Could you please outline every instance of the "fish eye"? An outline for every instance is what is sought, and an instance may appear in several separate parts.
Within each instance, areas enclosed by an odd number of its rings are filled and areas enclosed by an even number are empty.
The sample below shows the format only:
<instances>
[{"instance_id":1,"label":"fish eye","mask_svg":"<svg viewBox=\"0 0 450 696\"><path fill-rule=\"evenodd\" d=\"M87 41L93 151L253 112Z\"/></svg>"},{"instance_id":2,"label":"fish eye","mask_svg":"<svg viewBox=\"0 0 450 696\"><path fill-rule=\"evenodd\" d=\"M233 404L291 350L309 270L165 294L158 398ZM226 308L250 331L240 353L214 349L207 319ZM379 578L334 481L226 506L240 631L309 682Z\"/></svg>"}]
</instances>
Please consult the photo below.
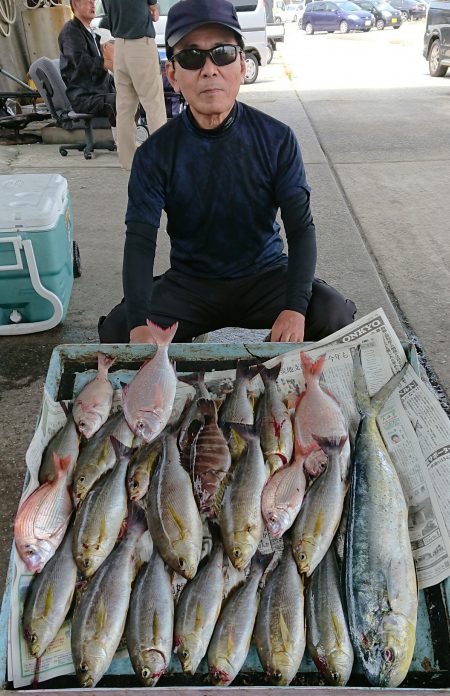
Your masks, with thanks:
<instances>
[{"instance_id":1,"label":"fish eye","mask_svg":"<svg viewBox=\"0 0 450 696\"><path fill-rule=\"evenodd\" d=\"M144 667L141 672L141 675L143 679L147 679L151 676L151 672L149 668L148 667Z\"/></svg>"},{"instance_id":2,"label":"fish eye","mask_svg":"<svg viewBox=\"0 0 450 696\"><path fill-rule=\"evenodd\" d=\"M84 559L83 564L84 567L87 568L90 566L90 559Z\"/></svg>"},{"instance_id":3,"label":"fish eye","mask_svg":"<svg viewBox=\"0 0 450 696\"><path fill-rule=\"evenodd\" d=\"M182 652L182 657L186 659L187 658L189 657L189 651L186 649L185 648Z\"/></svg>"},{"instance_id":4,"label":"fish eye","mask_svg":"<svg viewBox=\"0 0 450 696\"><path fill-rule=\"evenodd\" d=\"M80 483L84 483L85 481L85 476L80 476L78 480L79 482Z\"/></svg>"},{"instance_id":5,"label":"fish eye","mask_svg":"<svg viewBox=\"0 0 450 696\"><path fill-rule=\"evenodd\" d=\"M336 672L332 672L331 675L331 677L334 682L338 682L340 679L340 674Z\"/></svg>"},{"instance_id":6,"label":"fish eye","mask_svg":"<svg viewBox=\"0 0 450 696\"><path fill-rule=\"evenodd\" d=\"M184 569L186 568L186 560L183 558L179 558L178 561L179 568L183 570Z\"/></svg>"},{"instance_id":7,"label":"fish eye","mask_svg":"<svg viewBox=\"0 0 450 696\"><path fill-rule=\"evenodd\" d=\"M84 663L81 663L80 666L80 670L78 670L82 673L87 673L89 670L88 665Z\"/></svg>"},{"instance_id":8,"label":"fish eye","mask_svg":"<svg viewBox=\"0 0 450 696\"><path fill-rule=\"evenodd\" d=\"M36 633L32 633L30 637L31 641L33 644L37 643L38 639L38 638Z\"/></svg>"},{"instance_id":9,"label":"fish eye","mask_svg":"<svg viewBox=\"0 0 450 696\"><path fill-rule=\"evenodd\" d=\"M280 681L282 679L282 675L281 672L275 672L272 674L272 678L276 681Z\"/></svg>"},{"instance_id":10,"label":"fish eye","mask_svg":"<svg viewBox=\"0 0 450 696\"><path fill-rule=\"evenodd\" d=\"M27 550L26 555L30 557L34 555L34 553L32 549L28 549L30 550Z\"/></svg>"},{"instance_id":11,"label":"fish eye","mask_svg":"<svg viewBox=\"0 0 450 696\"><path fill-rule=\"evenodd\" d=\"M232 552L234 557L235 558L237 559L241 557L241 550L239 548L235 547Z\"/></svg>"},{"instance_id":12,"label":"fish eye","mask_svg":"<svg viewBox=\"0 0 450 696\"><path fill-rule=\"evenodd\" d=\"M395 655L395 654L393 649L388 647L384 649L383 653L383 657L386 662L390 663L394 661Z\"/></svg>"},{"instance_id":13,"label":"fish eye","mask_svg":"<svg viewBox=\"0 0 450 696\"><path fill-rule=\"evenodd\" d=\"M138 483L135 479L131 479L129 483L130 487L130 488L134 490L138 488Z\"/></svg>"},{"instance_id":14,"label":"fish eye","mask_svg":"<svg viewBox=\"0 0 450 696\"><path fill-rule=\"evenodd\" d=\"M276 524L277 520L276 516L272 515L270 518L270 522L274 524L275 522Z\"/></svg>"}]
</instances>

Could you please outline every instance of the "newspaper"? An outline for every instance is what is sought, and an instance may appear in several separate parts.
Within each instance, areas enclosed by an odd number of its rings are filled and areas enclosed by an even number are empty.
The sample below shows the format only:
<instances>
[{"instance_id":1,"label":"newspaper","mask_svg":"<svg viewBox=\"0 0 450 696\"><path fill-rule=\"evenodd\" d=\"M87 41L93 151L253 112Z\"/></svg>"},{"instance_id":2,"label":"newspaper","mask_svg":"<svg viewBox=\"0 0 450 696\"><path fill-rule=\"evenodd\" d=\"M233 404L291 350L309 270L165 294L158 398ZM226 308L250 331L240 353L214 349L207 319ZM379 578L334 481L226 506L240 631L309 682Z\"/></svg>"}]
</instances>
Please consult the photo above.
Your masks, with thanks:
<instances>
[{"instance_id":1,"label":"newspaper","mask_svg":"<svg viewBox=\"0 0 450 696\"><path fill-rule=\"evenodd\" d=\"M378 420L380 431L399 476L409 508L408 526L417 572L419 587L424 588L438 583L450 576L450 424L438 401L409 365L401 384L383 407ZM363 368L371 396L406 364L406 357L401 344L381 308L321 341L301 347L313 360L325 353L326 360L323 372L323 383L338 399L348 424L351 438L355 436L359 421L354 394L352 350L360 345ZM21 630L21 618L26 591L32 578L15 552L8 644L8 679L18 688L31 684L34 678L35 662L29 655ZM26 455L28 473L22 499L26 498L38 485L38 473L43 451L52 436L64 423L66 418L63 408L45 391L37 429ZM70 648L70 623L66 622L45 654L40 668L39 682L73 672ZM267 367L282 363L277 385L284 399L292 405L305 388L300 362L300 352L298 347L266 362ZM206 372L205 382L212 395L219 400L233 387L234 370ZM129 381L134 373L114 373L111 377L115 389L114 408L120 407L121 394L120 383ZM174 410L179 415L188 396L194 393L193 388L179 381ZM243 576L229 567L226 571L226 594ZM261 547L262 552L279 554L282 549L265 535ZM76 379L74 391L75 396L94 373L84 373ZM256 396L263 390L262 381L258 375L252 382L252 389ZM175 595L181 591L184 581L177 575L173 584ZM120 659L127 653L122 645L115 659ZM205 550L211 541L205 538Z\"/></svg>"}]
</instances>

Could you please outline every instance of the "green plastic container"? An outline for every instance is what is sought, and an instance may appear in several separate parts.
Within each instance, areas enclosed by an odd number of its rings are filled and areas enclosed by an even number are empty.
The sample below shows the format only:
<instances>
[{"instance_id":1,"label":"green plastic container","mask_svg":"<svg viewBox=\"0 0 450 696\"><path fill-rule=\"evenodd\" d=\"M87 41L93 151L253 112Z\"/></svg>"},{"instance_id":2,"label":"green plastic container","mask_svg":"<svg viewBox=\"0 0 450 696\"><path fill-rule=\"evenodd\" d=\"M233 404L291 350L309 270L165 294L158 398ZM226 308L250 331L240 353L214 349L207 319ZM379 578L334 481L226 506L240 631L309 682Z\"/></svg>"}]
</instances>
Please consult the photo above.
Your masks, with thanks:
<instances>
[{"instance_id":1,"label":"green plastic container","mask_svg":"<svg viewBox=\"0 0 450 696\"><path fill-rule=\"evenodd\" d=\"M50 329L62 322L66 316L73 284L73 221L67 180L59 174L16 174L0 176L0 335L12 335L33 333Z\"/></svg>"}]
</instances>

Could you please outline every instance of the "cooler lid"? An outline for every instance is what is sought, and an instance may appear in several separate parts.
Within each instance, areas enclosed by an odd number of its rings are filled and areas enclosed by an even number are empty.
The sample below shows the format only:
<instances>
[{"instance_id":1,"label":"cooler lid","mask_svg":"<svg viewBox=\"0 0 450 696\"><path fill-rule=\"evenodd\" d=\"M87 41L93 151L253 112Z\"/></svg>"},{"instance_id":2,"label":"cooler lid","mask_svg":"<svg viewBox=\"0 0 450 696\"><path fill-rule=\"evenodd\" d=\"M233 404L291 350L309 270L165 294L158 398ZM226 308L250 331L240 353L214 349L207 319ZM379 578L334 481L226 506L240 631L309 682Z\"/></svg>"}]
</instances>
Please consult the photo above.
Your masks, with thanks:
<instances>
[{"instance_id":1,"label":"cooler lid","mask_svg":"<svg viewBox=\"0 0 450 696\"><path fill-rule=\"evenodd\" d=\"M15 174L13 175L0 175L0 232L14 231L18 228L29 231L51 229L55 227L60 216L65 209L68 189L67 180L59 174Z\"/></svg>"}]
</instances>

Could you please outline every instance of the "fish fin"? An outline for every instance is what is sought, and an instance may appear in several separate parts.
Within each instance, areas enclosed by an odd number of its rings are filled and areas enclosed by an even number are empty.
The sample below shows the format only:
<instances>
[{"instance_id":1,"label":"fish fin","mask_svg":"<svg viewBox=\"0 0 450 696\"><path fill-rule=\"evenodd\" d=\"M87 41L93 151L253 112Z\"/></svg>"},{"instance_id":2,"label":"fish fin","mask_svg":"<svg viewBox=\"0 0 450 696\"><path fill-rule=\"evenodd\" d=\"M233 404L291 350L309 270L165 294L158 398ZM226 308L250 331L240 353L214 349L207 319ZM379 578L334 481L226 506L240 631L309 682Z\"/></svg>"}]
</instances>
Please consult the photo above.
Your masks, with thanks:
<instances>
[{"instance_id":1,"label":"fish fin","mask_svg":"<svg viewBox=\"0 0 450 696\"><path fill-rule=\"evenodd\" d=\"M227 487L231 480L230 474L226 474L218 486L217 490L212 506L214 513L217 518L220 512L225 491Z\"/></svg>"},{"instance_id":2,"label":"fish fin","mask_svg":"<svg viewBox=\"0 0 450 696\"><path fill-rule=\"evenodd\" d=\"M97 352L98 364L98 373L102 378L107 379L108 371L115 362L117 358L112 358L108 356L101 352Z\"/></svg>"},{"instance_id":3,"label":"fish fin","mask_svg":"<svg viewBox=\"0 0 450 696\"><path fill-rule=\"evenodd\" d=\"M227 644L226 655L228 659L233 655L234 645L235 641L234 636L234 624L230 624L228 634L227 640Z\"/></svg>"},{"instance_id":4,"label":"fish fin","mask_svg":"<svg viewBox=\"0 0 450 696\"><path fill-rule=\"evenodd\" d=\"M186 526L177 511L172 506L168 506L168 511L179 530L182 538L183 539L189 538L189 534Z\"/></svg>"},{"instance_id":5,"label":"fish fin","mask_svg":"<svg viewBox=\"0 0 450 696\"><path fill-rule=\"evenodd\" d=\"M213 421L217 421L217 413L215 404L213 400L204 398L199 398L197 401L197 405L201 413L205 418L205 423L209 421L206 420L208 418L210 422Z\"/></svg>"},{"instance_id":6,"label":"fish fin","mask_svg":"<svg viewBox=\"0 0 450 696\"><path fill-rule=\"evenodd\" d=\"M108 534L107 512L104 512L101 518L101 520L99 530L98 540L99 544L103 543L103 541L107 538Z\"/></svg>"},{"instance_id":7,"label":"fish fin","mask_svg":"<svg viewBox=\"0 0 450 696\"><path fill-rule=\"evenodd\" d=\"M161 327L147 319L147 326L149 330L150 336L153 340L156 345L161 346L166 346L170 345L176 333L178 326L178 322L177 322L166 328Z\"/></svg>"},{"instance_id":8,"label":"fish fin","mask_svg":"<svg viewBox=\"0 0 450 696\"><path fill-rule=\"evenodd\" d=\"M204 624L204 615L203 606L201 602L202 601L198 601L196 607L194 630L195 634L196 633L201 630Z\"/></svg>"},{"instance_id":9,"label":"fish fin","mask_svg":"<svg viewBox=\"0 0 450 696\"><path fill-rule=\"evenodd\" d=\"M122 393L122 400L124 401L126 397L127 392L129 385L126 383L120 382Z\"/></svg>"},{"instance_id":10,"label":"fish fin","mask_svg":"<svg viewBox=\"0 0 450 696\"><path fill-rule=\"evenodd\" d=\"M152 638L154 642L154 644L158 644L160 636L160 631L161 627L160 625L160 621L157 609L155 608L153 615L152 629L153 633Z\"/></svg>"},{"instance_id":11,"label":"fish fin","mask_svg":"<svg viewBox=\"0 0 450 696\"><path fill-rule=\"evenodd\" d=\"M305 461L309 455L314 451L320 448L316 442L310 443L309 445L303 446L294 435L294 453L295 457L302 457Z\"/></svg>"},{"instance_id":12,"label":"fish fin","mask_svg":"<svg viewBox=\"0 0 450 696\"><path fill-rule=\"evenodd\" d=\"M300 352L300 359L304 377L306 382L306 376L316 376L320 377L323 370L324 364L326 360L326 353L319 356L316 361L313 361L310 356L303 352Z\"/></svg>"},{"instance_id":13,"label":"fish fin","mask_svg":"<svg viewBox=\"0 0 450 696\"><path fill-rule=\"evenodd\" d=\"M292 644L292 640L290 636L288 627L285 620L282 610L280 608L279 615L279 619L280 631L283 649L285 653L289 654Z\"/></svg>"},{"instance_id":14,"label":"fish fin","mask_svg":"<svg viewBox=\"0 0 450 696\"><path fill-rule=\"evenodd\" d=\"M118 461L122 458L127 458L125 457L131 458L135 451L135 448L131 448L126 445L119 440L113 435L110 435L110 441L115 453L116 457Z\"/></svg>"},{"instance_id":15,"label":"fish fin","mask_svg":"<svg viewBox=\"0 0 450 696\"><path fill-rule=\"evenodd\" d=\"M322 437L312 433L310 434L319 447L321 449L328 455L334 450L341 451L345 444L348 438L348 434L340 437L339 435L328 437Z\"/></svg>"},{"instance_id":16,"label":"fish fin","mask_svg":"<svg viewBox=\"0 0 450 696\"><path fill-rule=\"evenodd\" d=\"M333 610L331 610L331 623L333 631L337 644L340 648L342 646L343 632L342 627L337 616Z\"/></svg>"},{"instance_id":17,"label":"fish fin","mask_svg":"<svg viewBox=\"0 0 450 696\"><path fill-rule=\"evenodd\" d=\"M272 381L276 381L279 375L281 369L282 363L280 362L271 368L267 368L267 367L263 365L260 374L263 382L265 386Z\"/></svg>"},{"instance_id":18,"label":"fish fin","mask_svg":"<svg viewBox=\"0 0 450 696\"><path fill-rule=\"evenodd\" d=\"M106 607L104 601L103 597L101 597L99 603L96 615L96 636L104 637L107 621L108 615Z\"/></svg>"},{"instance_id":19,"label":"fish fin","mask_svg":"<svg viewBox=\"0 0 450 696\"><path fill-rule=\"evenodd\" d=\"M48 618L53 608L53 588L50 584L49 586L46 594L45 601L44 614L45 618Z\"/></svg>"}]
</instances>

